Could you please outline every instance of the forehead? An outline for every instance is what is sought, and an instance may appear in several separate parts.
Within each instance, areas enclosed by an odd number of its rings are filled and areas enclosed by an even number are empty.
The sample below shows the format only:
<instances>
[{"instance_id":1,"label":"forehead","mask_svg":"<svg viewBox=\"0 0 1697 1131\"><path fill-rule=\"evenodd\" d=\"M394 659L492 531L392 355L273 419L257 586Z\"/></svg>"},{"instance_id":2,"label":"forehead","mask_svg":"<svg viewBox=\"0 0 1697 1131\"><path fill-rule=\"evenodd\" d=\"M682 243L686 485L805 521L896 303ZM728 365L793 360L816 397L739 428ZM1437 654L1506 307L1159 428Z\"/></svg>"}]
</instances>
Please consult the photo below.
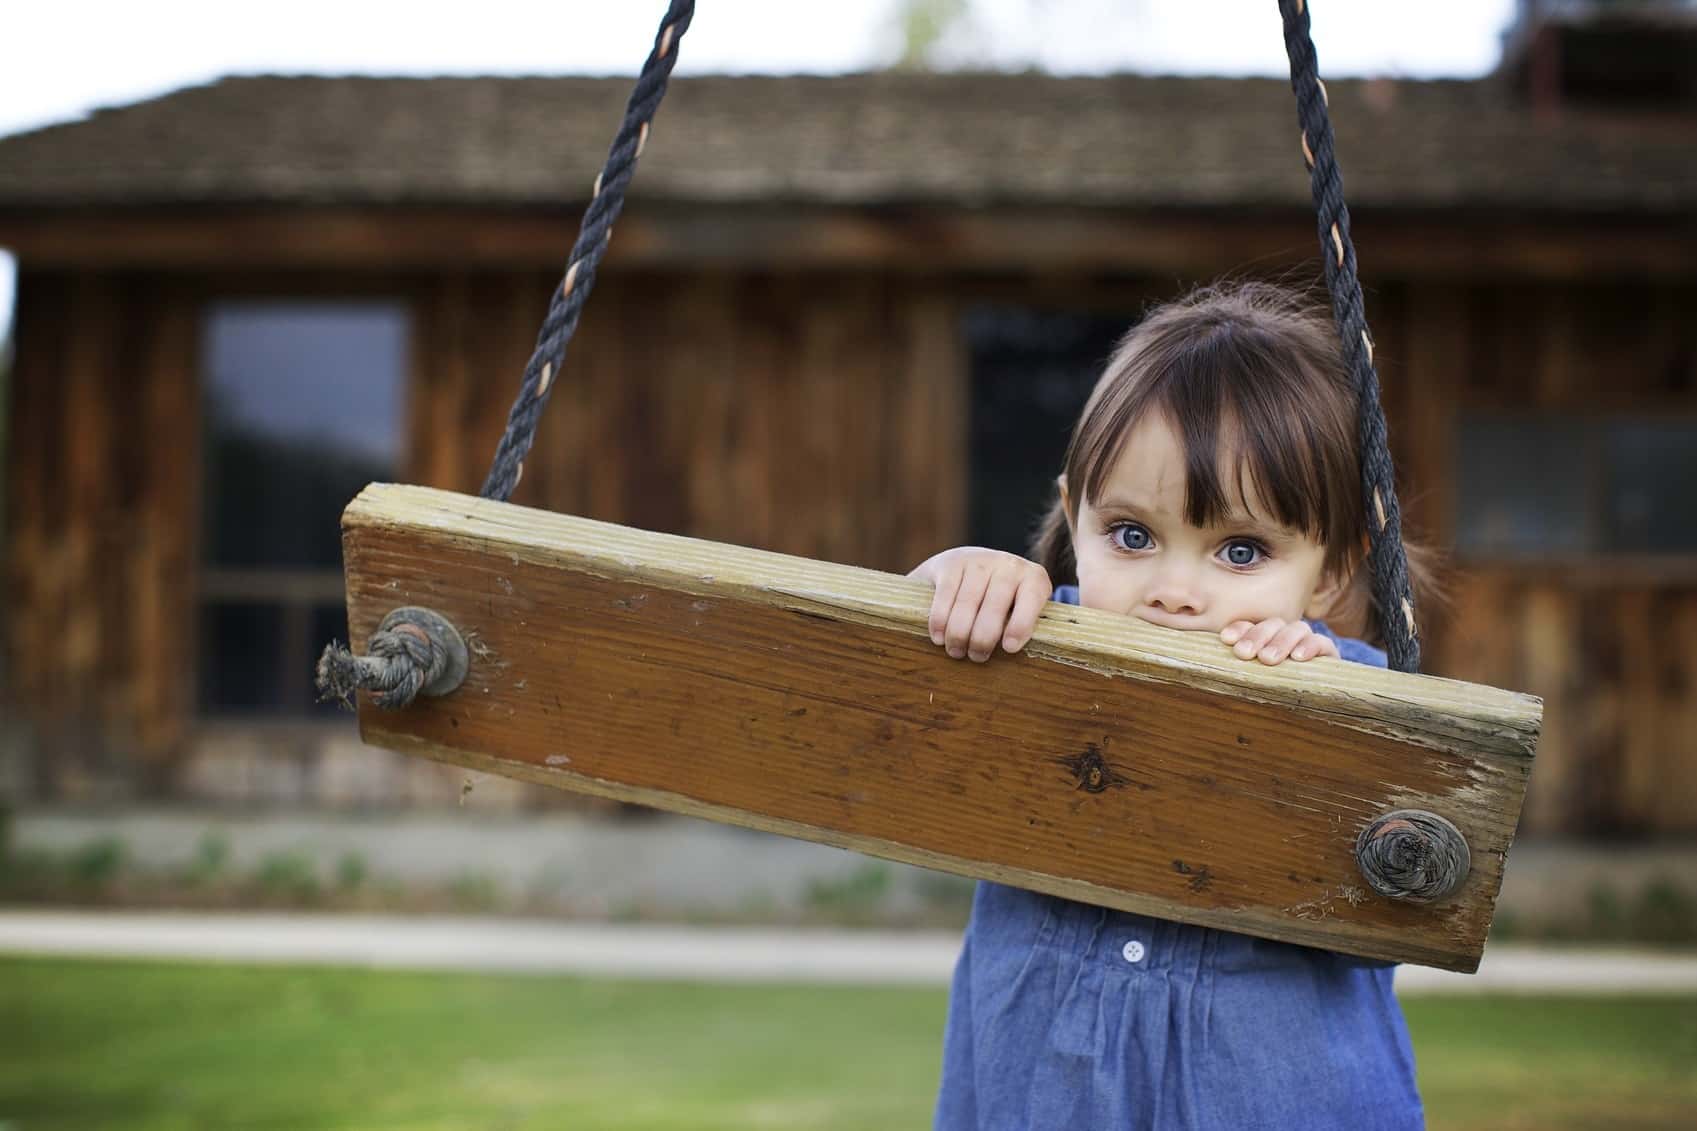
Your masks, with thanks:
<instances>
[{"instance_id":1,"label":"forehead","mask_svg":"<svg viewBox=\"0 0 1697 1131\"><path fill-rule=\"evenodd\" d=\"M1088 501L1097 510L1126 509L1183 519L1186 509L1188 454L1183 437L1162 412L1148 412L1129 430L1118 453L1102 466L1098 489ZM1215 456L1216 474L1230 512L1220 517L1227 522L1266 521L1270 511L1242 460L1234 429L1223 428Z\"/></svg>"}]
</instances>

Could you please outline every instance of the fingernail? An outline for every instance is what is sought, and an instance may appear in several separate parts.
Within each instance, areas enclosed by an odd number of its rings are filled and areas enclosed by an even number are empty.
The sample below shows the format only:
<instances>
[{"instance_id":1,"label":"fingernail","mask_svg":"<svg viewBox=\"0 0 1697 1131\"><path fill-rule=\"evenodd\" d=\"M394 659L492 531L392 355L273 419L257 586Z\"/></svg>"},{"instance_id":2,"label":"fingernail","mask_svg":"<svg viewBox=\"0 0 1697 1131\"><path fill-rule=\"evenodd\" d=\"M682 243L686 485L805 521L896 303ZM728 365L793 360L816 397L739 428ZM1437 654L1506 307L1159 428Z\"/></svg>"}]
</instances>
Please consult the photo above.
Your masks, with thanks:
<instances>
[{"instance_id":1,"label":"fingernail","mask_svg":"<svg viewBox=\"0 0 1697 1131\"><path fill-rule=\"evenodd\" d=\"M1003 646L1006 651L1010 653L1014 653L1018 652L1023 643L1012 638L1008 638L1003 640Z\"/></svg>"},{"instance_id":2,"label":"fingernail","mask_svg":"<svg viewBox=\"0 0 1697 1131\"><path fill-rule=\"evenodd\" d=\"M1234 648L1235 653L1244 658L1248 658L1254 654L1253 646L1247 641L1240 641Z\"/></svg>"}]
</instances>

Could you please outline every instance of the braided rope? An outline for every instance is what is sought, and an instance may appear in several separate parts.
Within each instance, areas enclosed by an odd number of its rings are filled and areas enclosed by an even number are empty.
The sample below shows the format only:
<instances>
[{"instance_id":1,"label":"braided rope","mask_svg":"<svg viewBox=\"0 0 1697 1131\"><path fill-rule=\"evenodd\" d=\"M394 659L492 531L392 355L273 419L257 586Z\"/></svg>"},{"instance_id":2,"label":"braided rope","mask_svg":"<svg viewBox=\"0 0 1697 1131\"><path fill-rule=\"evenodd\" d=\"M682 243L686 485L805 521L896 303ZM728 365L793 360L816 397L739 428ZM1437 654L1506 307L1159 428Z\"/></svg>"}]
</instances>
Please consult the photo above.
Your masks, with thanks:
<instances>
[{"instance_id":1,"label":"braided rope","mask_svg":"<svg viewBox=\"0 0 1697 1131\"><path fill-rule=\"evenodd\" d=\"M625 116L612 144L605 166L594 183L592 200L585 213L561 286L556 289L482 491L481 496L506 502L522 477L524 459L533 445L536 426L595 278L597 265L605 253L613 224L623 208L624 197L678 55L676 49L693 16L694 0L672 0L627 105Z\"/></svg>"},{"instance_id":2,"label":"braided rope","mask_svg":"<svg viewBox=\"0 0 1697 1131\"><path fill-rule=\"evenodd\" d=\"M1433 813L1415 810L1395 810L1376 819L1360 831L1355 848L1357 865L1371 887L1382 896L1406 902L1432 903L1458 892L1470 872L1470 851L1463 835L1453 823Z\"/></svg>"},{"instance_id":3,"label":"braided rope","mask_svg":"<svg viewBox=\"0 0 1697 1131\"><path fill-rule=\"evenodd\" d=\"M323 650L315 675L321 701L335 701L352 708L358 688L370 690L378 706L393 710L409 706L424 688L446 672L450 661L444 648L416 625L403 623L371 635L365 656L356 656L350 649L334 641Z\"/></svg>"},{"instance_id":4,"label":"braided rope","mask_svg":"<svg viewBox=\"0 0 1697 1131\"><path fill-rule=\"evenodd\" d=\"M1292 83L1297 101L1304 159L1309 171L1328 288L1345 358L1359 397L1359 438L1362 458L1363 496L1372 509L1367 519L1375 594L1391 668L1404 672L1419 671L1420 651L1393 468L1357 268L1329 117L1326 90L1319 77L1306 0L1279 0Z\"/></svg>"},{"instance_id":5,"label":"braided rope","mask_svg":"<svg viewBox=\"0 0 1697 1131\"><path fill-rule=\"evenodd\" d=\"M630 182L677 57L676 46L693 18L694 0L672 0L641 72L601 174L597 177L562 284L556 289L481 495L500 501L508 500L523 475L523 462L533 443L536 426L604 254ZM451 625L429 611L409 609L390 614L410 613L415 623L386 624L370 637L365 657L334 641L324 649L315 673L321 700L333 699L351 706L359 689L371 691L377 705L390 709L404 708L450 673L455 687L464 674L464 645Z\"/></svg>"}]
</instances>

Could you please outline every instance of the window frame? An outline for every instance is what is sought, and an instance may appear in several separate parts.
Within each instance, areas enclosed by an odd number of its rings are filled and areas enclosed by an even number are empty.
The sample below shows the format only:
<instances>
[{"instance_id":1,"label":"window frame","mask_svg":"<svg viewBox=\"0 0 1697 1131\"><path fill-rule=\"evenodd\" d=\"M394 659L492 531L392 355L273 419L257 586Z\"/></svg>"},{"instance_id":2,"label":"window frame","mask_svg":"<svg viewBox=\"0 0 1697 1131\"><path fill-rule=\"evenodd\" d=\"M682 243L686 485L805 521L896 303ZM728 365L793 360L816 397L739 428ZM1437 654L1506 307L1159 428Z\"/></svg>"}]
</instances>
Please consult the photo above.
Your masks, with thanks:
<instances>
[{"instance_id":1,"label":"window frame","mask_svg":"<svg viewBox=\"0 0 1697 1131\"><path fill-rule=\"evenodd\" d=\"M1459 404L1452 418L1452 453L1447 470L1453 521L1448 540L1457 564L1469 571L1518 576L1536 576L1586 588L1614 588L1636 586L1676 586L1697 583L1697 550L1521 550L1466 546L1462 540L1462 495L1468 488L1461 473L1463 427L1470 420L1493 420L1517 423L1573 422L1586 431L1583 516L1588 544L1603 542L1609 527L1607 427L1614 424L1682 424L1697 432L1697 410L1684 404L1663 406L1628 403L1566 409L1532 407L1489 401Z\"/></svg>"},{"instance_id":2,"label":"window frame","mask_svg":"<svg viewBox=\"0 0 1697 1131\"><path fill-rule=\"evenodd\" d=\"M299 709L213 707L206 702L199 677L193 682L191 716L202 732L260 729L270 732L316 732L347 729L353 720L313 710L315 695L310 663L294 664L292 657L311 656L328 641L312 640L312 625L318 608L328 605L346 606L345 580L342 568L285 568L221 567L212 563L206 512L209 496L204 454L195 481L197 499L194 540L195 584L193 624L197 673L215 659L205 654L210 609L220 604L249 604L274 607L281 614L278 667L284 673L283 702L303 704ZM413 460L413 399L418 370L418 344L422 305L416 286L401 278L384 274L353 283L343 279L312 278L282 282L265 279L239 279L200 297L194 326L202 347L196 350L195 375L201 409L199 443L204 447L209 422L204 415L211 375L204 345L205 331L217 309L230 305L391 306L403 316L406 351L401 369L397 409L399 452L396 471L401 475Z\"/></svg>"}]
</instances>

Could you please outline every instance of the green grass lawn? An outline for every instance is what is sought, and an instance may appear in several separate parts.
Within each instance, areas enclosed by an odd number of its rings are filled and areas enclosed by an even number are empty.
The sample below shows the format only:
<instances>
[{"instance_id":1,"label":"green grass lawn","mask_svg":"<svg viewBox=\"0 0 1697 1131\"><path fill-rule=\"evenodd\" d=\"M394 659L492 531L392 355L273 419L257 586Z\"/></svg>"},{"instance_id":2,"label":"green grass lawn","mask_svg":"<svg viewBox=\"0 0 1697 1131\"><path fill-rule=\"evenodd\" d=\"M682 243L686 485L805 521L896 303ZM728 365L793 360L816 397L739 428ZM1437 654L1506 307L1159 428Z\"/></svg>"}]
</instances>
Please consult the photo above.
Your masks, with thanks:
<instances>
[{"instance_id":1,"label":"green grass lawn","mask_svg":"<svg viewBox=\"0 0 1697 1131\"><path fill-rule=\"evenodd\" d=\"M400 973L131 962L0 959L0 1129L409 1129L888 1129L929 1126L946 995L940 990L713 986L534 977ZM1621 999L1432 998L1406 1004L1433 1129L1679 1128L1697 1127L1697 998Z\"/></svg>"}]
</instances>

